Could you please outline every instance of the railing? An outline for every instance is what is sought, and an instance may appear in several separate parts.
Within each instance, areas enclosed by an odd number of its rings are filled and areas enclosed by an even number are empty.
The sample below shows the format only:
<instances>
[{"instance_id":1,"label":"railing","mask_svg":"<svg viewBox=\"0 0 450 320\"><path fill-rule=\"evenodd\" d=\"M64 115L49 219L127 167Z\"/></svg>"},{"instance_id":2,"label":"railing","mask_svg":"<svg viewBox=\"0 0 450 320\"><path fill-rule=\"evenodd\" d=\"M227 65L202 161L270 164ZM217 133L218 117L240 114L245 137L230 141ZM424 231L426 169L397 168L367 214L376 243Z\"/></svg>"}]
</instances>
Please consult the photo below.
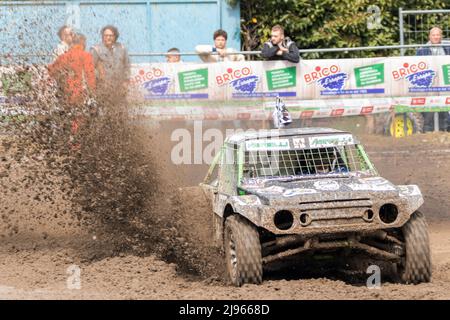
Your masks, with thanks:
<instances>
[{"instance_id":1,"label":"railing","mask_svg":"<svg viewBox=\"0 0 450 320\"><path fill-rule=\"evenodd\" d=\"M450 39L444 39L441 44L420 44L400 45L378 46L353 47L335 48L300 49L299 50L300 55L304 54L315 53L345 52L366 51L390 50L432 47L450 46ZM158 52L136 52L128 54L132 57L158 57L170 55L191 56L198 56L198 52L182 52L178 53ZM38 57L50 57L53 55L48 53L35 53L33 54L21 54L17 55L13 54L0 54L0 57L8 58L9 57L21 58ZM246 55L257 55L261 54L261 51L237 51L235 52L227 53L227 55L235 55L239 54ZM213 55L218 55L218 53L210 53Z\"/></svg>"},{"instance_id":2,"label":"railing","mask_svg":"<svg viewBox=\"0 0 450 320\"><path fill-rule=\"evenodd\" d=\"M444 45L450 45L450 40L444 40L442 44L405 45L378 46L355 47L335 48L309 49L299 49L299 54L316 53L341 52L364 51L389 50L402 49L424 47L440 47ZM150 57L157 56L165 56L169 54L166 52L154 52L150 53L131 53L130 56ZM234 55L238 54L249 55L256 55L261 54L261 51L238 51L233 53L228 53L228 55ZM194 52L182 52L175 54L182 56L194 56L199 54ZM212 54L218 55L218 53L214 53Z\"/></svg>"},{"instance_id":3,"label":"railing","mask_svg":"<svg viewBox=\"0 0 450 320\"><path fill-rule=\"evenodd\" d=\"M300 55L304 54L315 53L344 52L348 52L357 51L361 52L366 51L389 50L409 49L413 48L424 47L439 47L443 45L450 45L450 41L447 40L441 44L437 45L430 44L420 45L413 44L411 45L402 45L380 46L353 47L339 48L305 49L299 49ZM131 57L163 57L169 54L173 55L175 53L159 52L137 52L133 53L129 53ZM37 54L23 55L10 55L0 54L0 58L4 57L7 58L28 58L32 57L45 58L51 57L51 55L47 53L35 53ZM254 56L259 55L262 51L238 51L240 52L229 53L230 55L235 54L241 54L249 56ZM182 56L196 56L199 54L195 52L181 52L175 54ZM438 114L435 112L435 129L438 130L439 124L438 118Z\"/></svg>"}]
</instances>

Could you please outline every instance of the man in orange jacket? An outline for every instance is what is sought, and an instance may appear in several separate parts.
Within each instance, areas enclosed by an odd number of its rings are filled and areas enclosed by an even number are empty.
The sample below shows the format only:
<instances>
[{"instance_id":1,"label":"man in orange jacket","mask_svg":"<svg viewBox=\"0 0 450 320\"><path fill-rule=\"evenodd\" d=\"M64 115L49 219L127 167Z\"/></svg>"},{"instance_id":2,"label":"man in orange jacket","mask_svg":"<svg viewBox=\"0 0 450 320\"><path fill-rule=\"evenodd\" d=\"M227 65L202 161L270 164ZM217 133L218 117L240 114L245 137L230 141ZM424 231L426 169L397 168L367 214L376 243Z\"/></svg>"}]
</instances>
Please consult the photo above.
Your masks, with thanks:
<instances>
[{"instance_id":1,"label":"man in orange jacket","mask_svg":"<svg viewBox=\"0 0 450 320\"><path fill-rule=\"evenodd\" d=\"M77 34L74 38L71 48L65 53L58 57L55 62L48 67L50 75L63 83L60 84L63 92L62 92L65 102L71 105L79 105L83 103L89 95L94 92L96 84L95 75L95 70L92 55L88 52L85 51L85 47L86 39L83 35Z\"/></svg>"},{"instance_id":2,"label":"man in orange jacket","mask_svg":"<svg viewBox=\"0 0 450 320\"><path fill-rule=\"evenodd\" d=\"M62 100L65 108L81 108L88 98L91 98L96 86L95 69L92 55L85 51L86 38L80 34L74 36L72 46L68 51L57 58L55 62L48 67L50 75L57 80L62 92ZM80 125L85 121L82 116L75 116L71 122L72 141L78 133ZM79 149L81 144L72 142L72 149Z\"/></svg>"}]
</instances>

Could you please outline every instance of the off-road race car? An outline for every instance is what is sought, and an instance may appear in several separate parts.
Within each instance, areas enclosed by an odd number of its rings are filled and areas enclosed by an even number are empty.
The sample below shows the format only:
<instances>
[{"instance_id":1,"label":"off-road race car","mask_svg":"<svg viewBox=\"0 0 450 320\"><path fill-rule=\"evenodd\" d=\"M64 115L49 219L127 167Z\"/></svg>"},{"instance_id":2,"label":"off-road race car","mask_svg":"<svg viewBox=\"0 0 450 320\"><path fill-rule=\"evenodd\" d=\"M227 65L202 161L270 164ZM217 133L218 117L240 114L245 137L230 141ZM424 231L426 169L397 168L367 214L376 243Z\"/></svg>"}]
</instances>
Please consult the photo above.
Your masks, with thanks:
<instances>
[{"instance_id":1,"label":"off-road race car","mask_svg":"<svg viewBox=\"0 0 450 320\"><path fill-rule=\"evenodd\" d=\"M285 257L325 252L338 253L344 250L364 254L386 262L393 267L396 275L401 282L414 284L431 281L431 265L429 241L425 217L418 209L424 204L421 192L417 185L395 185L379 176L359 141L351 133L325 128L291 128L248 132L232 135L226 139L223 146L216 156L201 186L211 203L215 244L224 250L229 278L234 285L239 286L245 283L262 283L263 265Z\"/></svg>"}]
</instances>

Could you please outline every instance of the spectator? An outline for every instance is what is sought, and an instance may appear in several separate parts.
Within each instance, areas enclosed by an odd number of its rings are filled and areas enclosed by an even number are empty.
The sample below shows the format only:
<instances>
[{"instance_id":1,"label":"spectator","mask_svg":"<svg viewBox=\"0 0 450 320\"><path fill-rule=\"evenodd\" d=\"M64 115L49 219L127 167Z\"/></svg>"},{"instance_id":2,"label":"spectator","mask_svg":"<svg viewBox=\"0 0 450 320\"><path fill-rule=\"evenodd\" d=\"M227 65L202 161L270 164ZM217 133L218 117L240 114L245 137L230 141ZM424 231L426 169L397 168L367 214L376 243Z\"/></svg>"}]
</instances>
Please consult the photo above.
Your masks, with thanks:
<instances>
[{"instance_id":1,"label":"spectator","mask_svg":"<svg viewBox=\"0 0 450 320\"><path fill-rule=\"evenodd\" d=\"M271 31L271 40L266 42L263 47L261 54L265 59L270 60L287 60L294 63L298 63L300 58L299 57L299 51L296 45L289 37L285 37L284 33L284 29L279 25L275 25Z\"/></svg>"},{"instance_id":2,"label":"spectator","mask_svg":"<svg viewBox=\"0 0 450 320\"><path fill-rule=\"evenodd\" d=\"M73 31L71 27L64 25L58 30L57 34L60 40L60 42L57 46L53 51L53 61L54 61L61 55L68 51L71 45L72 45L73 37Z\"/></svg>"},{"instance_id":3,"label":"spectator","mask_svg":"<svg viewBox=\"0 0 450 320\"><path fill-rule=\"evenodd\" d=\"M61 88L63 92L64 101L70 105L79 105L85 102L86 98L95 90L96 83L95 76L93 59L91 54L85 51L86 39L82 34L73 36L72 45L68 51L57 58L55 62L48 67L50 76L59 79L63 79Z\"/></svg>"},{"instance_id":4,"label":"spectator","mask_svg":"<svg viewBox=\"0 0 450 320\"><path fill-rule=\"evenodd\" d=\"M177 63L181 62L180 50L177 48L172 48L168 50L166 56L166 61L169 63Z\"/></svg>"},{"instance_id":5,"label":"spectator","mask_svg":"<svg viewBox=\"0 0 450 320\"><path fill-rule=\"evenodd\" d=\"M245 57L241 54L232 54L236 52L234 49L226 47L227 39L227 32L221 29L219 29L213 33L214 46L208 45L197 45L195 49L199 55L202 61L207 62L232 61L245 61Z\"/></svg>"},{"instance_id":6,"label":"spectator","mask_svg":"<svg viewBox=\"0 0 450 320\"><path fill-rule=\"evenodd\" d=\"M445 46L443 45L438 47L422 47L417 50L416 55L419 56L433 56L450 55L450 46ZM433 27L429 33L429 40L426 44L442 44L442 30L438 27ZM422 114L424 118L424 132L428 132L434 130L434 113L430 112L424 112ZM440 130L446 131L448 130L449 116L449 112L439 112L439 126Z\"/></svg>"},{"instance_id":7,"label":"spectator","mask_svg":"<svg viewBox=\"0 0 450 320\"><path fill-rule=\"evenodd\" d=\"M130 63L127 50L124 45L118 42L119 34L118 29L110 24L101 29L102 42L92 47L91 51L94 61L95 66L98 91L100 98L105 99L111 103L121 103L126 96L130 71Z\"/></svg>"},{"instance_id":8,"label":"spectator","mask_svg":"<svg viewBox=\"0 0 450 320\"><path fill-rule=\"evenodd\" d=\"M422 47L417 50L416 54L417 56L442 55L450 55L450 46L446 46L442 45L443 46L435 47ZM442 30L438 27L434 27L430 30L429 35L429 40L426 44L442 44Z\"/></svg>"},{"instance_id":9,"label":"spectator","mask_svg":"<svg viewBox=\"0 0 450 320\"><path fill-rule=\"evenodd\" d=\"M59 79L63 105L70 110L70 118L71 146L73 150L80 150L80 142L73 142L78 136L80 126L85 123L84 117L79 115L76 109L82 110L82 107L87 105L88 99L92 98L95 89L96 83L93 59L91 53L85 51L86 45L86 39L82 34L74 35L72 45L68 51L57 58L55 62L48 67L50 75L57 79Z\"/></svg>"}]
</instances>

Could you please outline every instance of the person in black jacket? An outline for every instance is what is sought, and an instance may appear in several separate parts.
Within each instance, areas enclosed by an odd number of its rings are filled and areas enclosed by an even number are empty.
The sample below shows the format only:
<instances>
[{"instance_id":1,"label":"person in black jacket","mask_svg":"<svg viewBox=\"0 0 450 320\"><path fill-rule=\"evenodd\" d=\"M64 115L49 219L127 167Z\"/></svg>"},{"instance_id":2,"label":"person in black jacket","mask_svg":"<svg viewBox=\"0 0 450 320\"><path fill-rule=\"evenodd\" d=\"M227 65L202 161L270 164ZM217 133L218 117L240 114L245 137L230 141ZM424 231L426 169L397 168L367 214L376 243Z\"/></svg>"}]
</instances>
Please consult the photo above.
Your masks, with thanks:
<instances>
[{"instance_id":1,"label":"person in black jacket","mask_svg":"<svg viewBox=\"0 0 450 320\"><path fill-rule=\"evenodd\" d=\"M262 57L268 60L287 60L294 63L298 63L300 58L299 55L299 50L294 42L284 35L284 29L279 25L275 25L271 31L271 40L265 43L261 52Z\"/></svg>"}]
</instances>

